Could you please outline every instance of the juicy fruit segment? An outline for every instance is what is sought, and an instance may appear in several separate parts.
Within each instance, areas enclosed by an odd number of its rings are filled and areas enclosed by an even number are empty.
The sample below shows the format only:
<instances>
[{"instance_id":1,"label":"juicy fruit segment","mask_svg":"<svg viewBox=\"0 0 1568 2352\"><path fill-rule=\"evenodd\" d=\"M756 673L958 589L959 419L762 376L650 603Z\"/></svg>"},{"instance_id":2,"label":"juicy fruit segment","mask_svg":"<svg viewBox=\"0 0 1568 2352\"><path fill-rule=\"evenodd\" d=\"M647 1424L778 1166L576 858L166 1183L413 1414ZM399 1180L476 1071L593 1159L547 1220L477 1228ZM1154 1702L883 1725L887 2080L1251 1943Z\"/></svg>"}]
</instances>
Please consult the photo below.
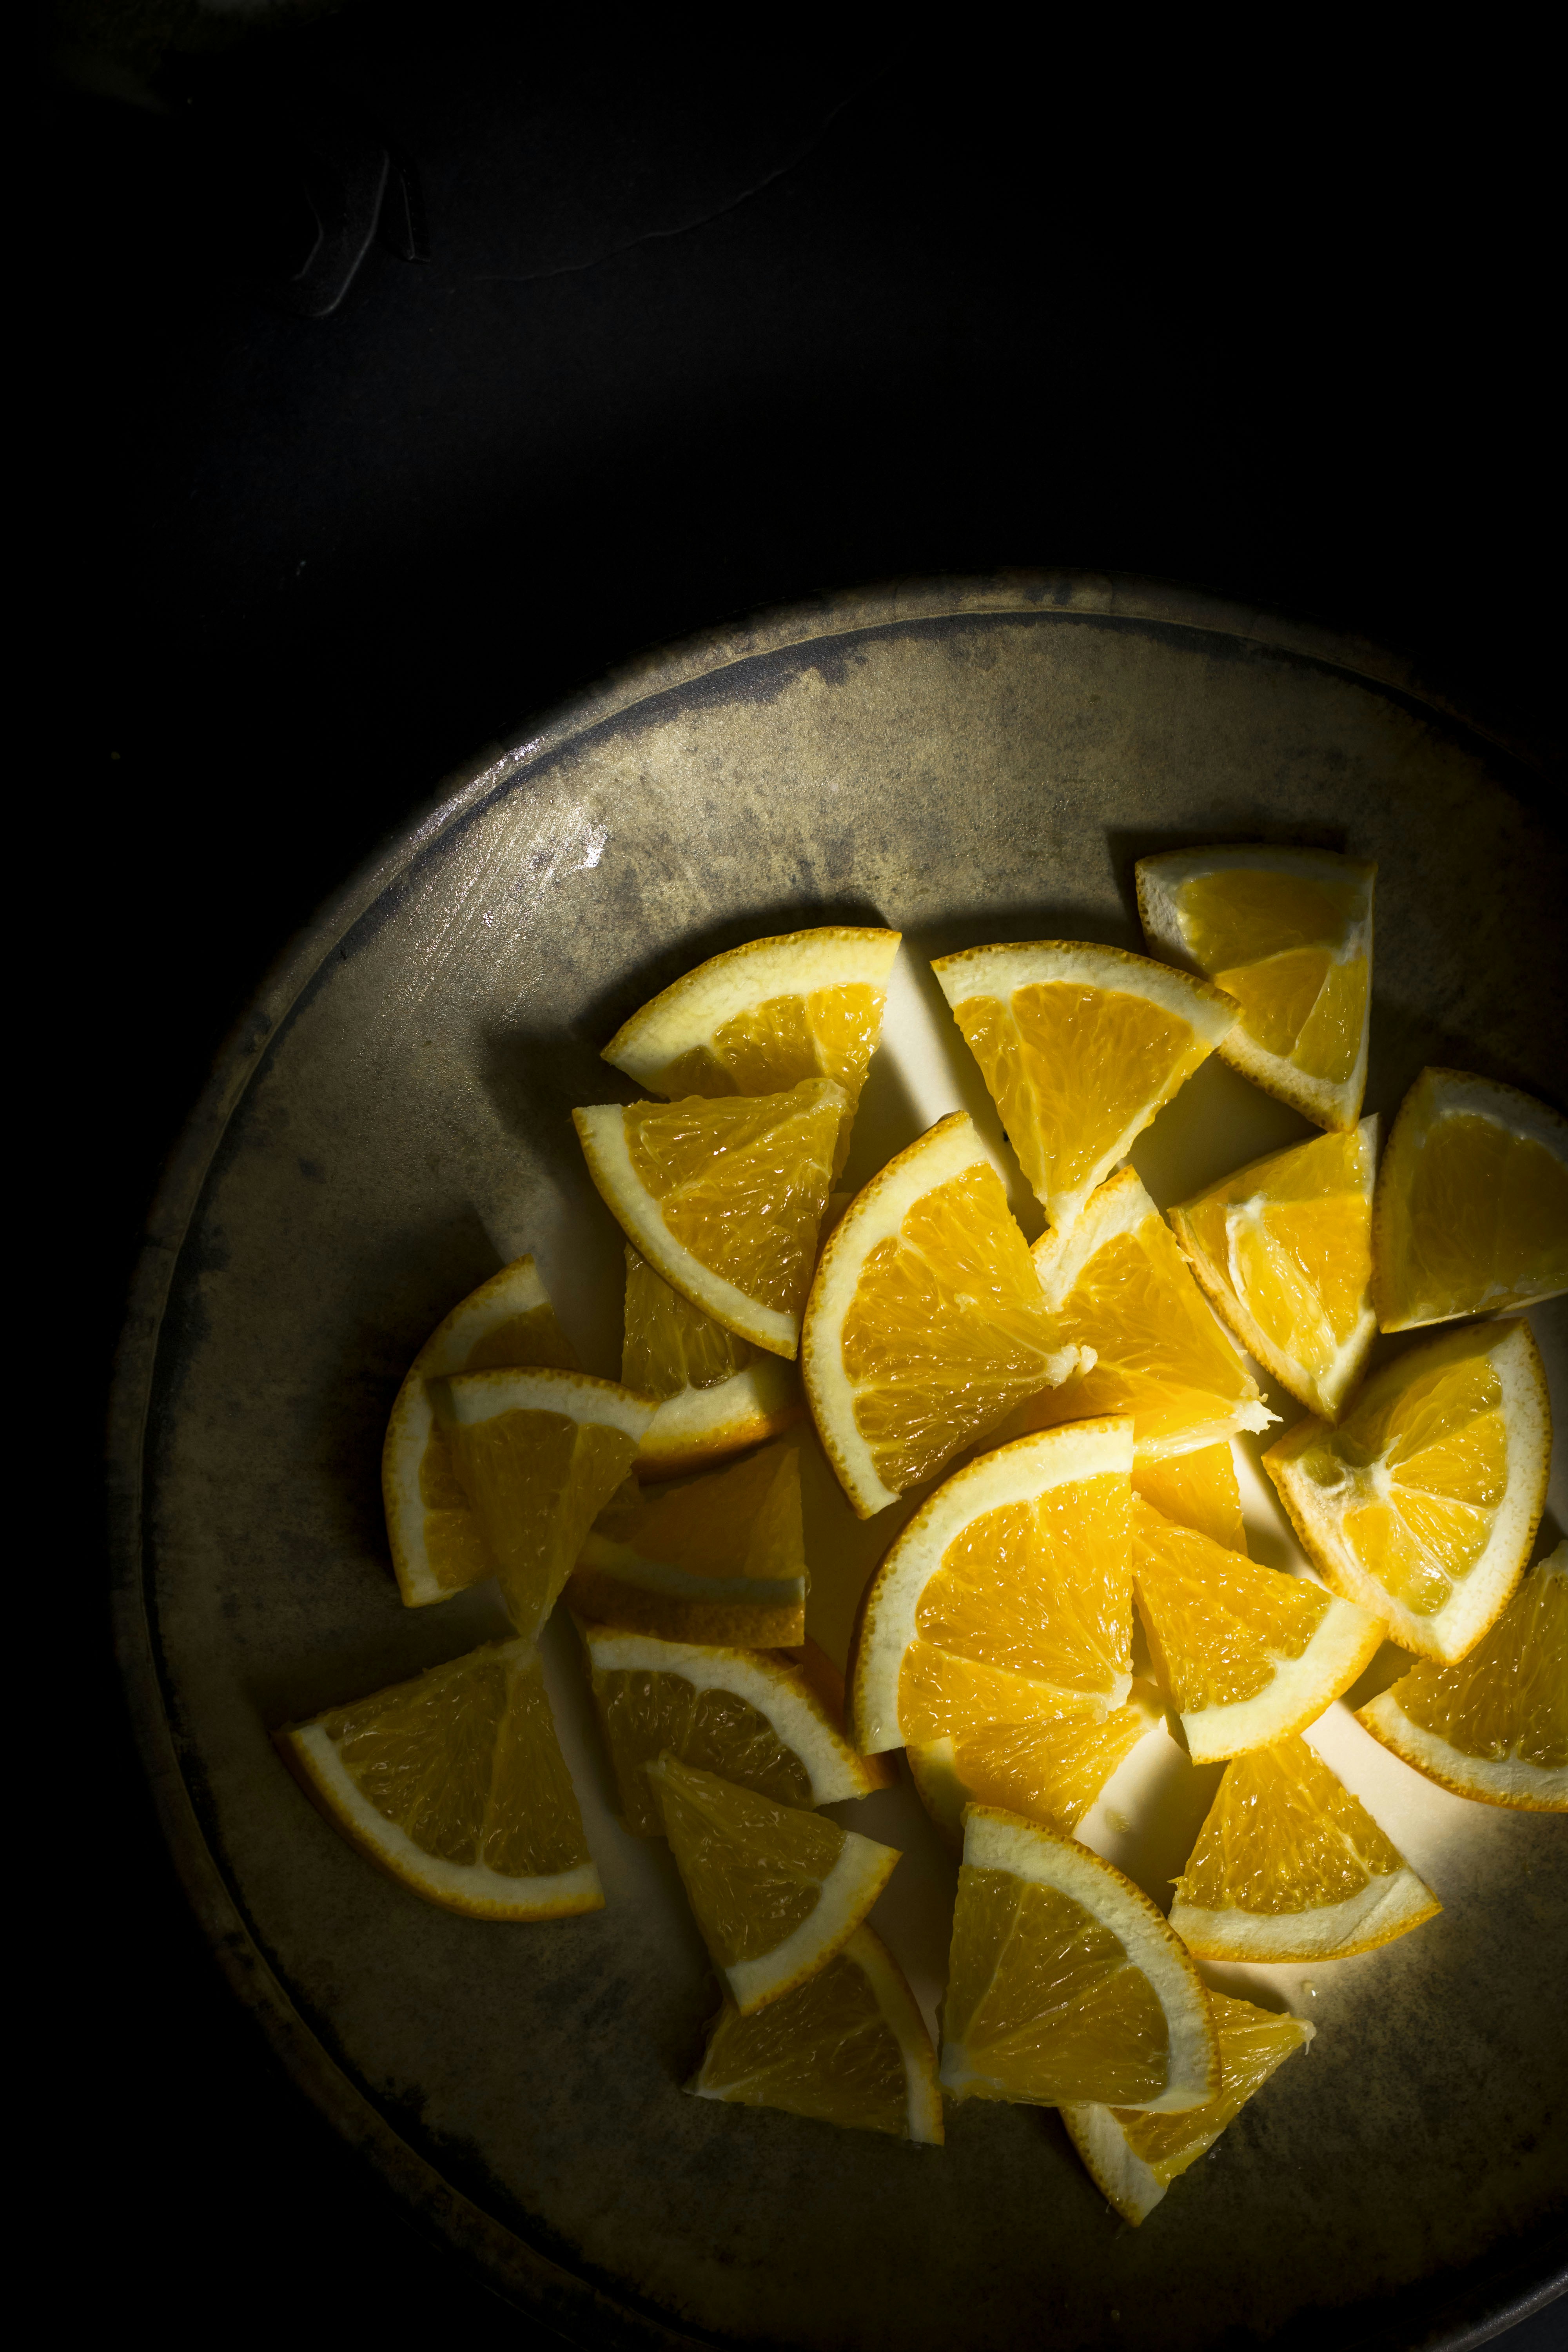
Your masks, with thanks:
<instances>
[{"instance_id":1,"label":"juicy fruit segment","mask_svg":"<svg viewBox=\"0 0 1568 2352\"><path fill-rule=\"evenodd\" d=\"M1062 1345L1002 1186L969 1119L959 1113L942 1121L890 1163L854 1201L824 1250L806 1312L803 1354L806 1391L823 1444L858 1516L870 1517L910 1486L936 1475L962 1448L994 1430L1019 1403L1063 1377L1079 1359Z\"/></svg>"},{"instance_id":2,"label":"juicy fruit segment","mask_svg":"<svg viewBox=\"0 0 1568 2352\"><path fill-rule=\"evenodd\" d=\"M1132 1490L1174 1524L1195 1529L1229 1550L1245 1554L1247 1548L1239 1486L1232 1447L1228 1440L1183 1454L1134 1459L1131 1475Z\"/></svg>"},{"instance_id":3,"label":"juicy fruit segment","mask_svg":"<svg viewBox=\"0 0 1568 2352\"><path fill-rule=\"evenodd\" d=\"M1382 1643L1384 1627L1368 1611L1326 1593L1312 1581L1258 1565L1191 1529L1175 1527L1140 1497L1131 1507L1136 1594L1159 1681L1178 1712L1194 1761L1210 1761L1278 1740L1315 1720L1366 1665Z\"/></svg>"},{"instance_id":4,"label":"juicy fruit segment","mask_svg":"<svg viewBox=\"0 0 1568 2352\"><path fill-rule=\"evenodd\" d=\"M1541 1104L1506 1086L1446 1069L1427 1068L1410 1090L1394 1122L1377 1189L1373 1296L1382 1329L1399 1330L1468 1315L1516 1308L1568 1290L1568 1123Z\"/></svg>"},{"instance_id":5,"label":"juicy fruit segment","mask_svg":"<svg viewBox=\"0 0 1568 2352\"><path fill-rule=\"evenodd\" d=\"M436 1410L447 1431L454 1471L481 1528L512 1622L520 1633L533 1639L557 1600L592 1521L626 1475L654 1408L629 1391L585 1375L525 1370L456 1375L432 1391Z\"/></svg>"},{"instance_id":6,"label":"juicy fruit segment","mask_svg":"<svg viewBox=\"0 0 1568 2352\"><path fill-rule=\"evenodd\" d=\"M1114 1868L1076 1845L995 1809L975 1806L967 1816L943 2017L942 2078L949 2095L1015 2100L1050 2106L1084 2099L1166 2112L1198 2105L1217 2088L1216 2046L1200 1980L1155 1907Z\"/></svg>"},{"instance_id":7,"label":"juicy fruit segment","mask_svg":"<svg viewBox=\"0 0 1568 2352\"><path fill-rule=\"evenodd\" d=\"M478 1917L542 1918L602 1907L603 1895L585 1842L576 1799L560 1751L537 1655L530 1642L498 1643L279 1735L282 1754L330 1820L363 1852L426 1898Z\"/></svg>"},{"instance_id":8,"label":"juicy fruit segment","mask_svg":"<svg viewBox=\"0 0 1568 2352\"><path fill-rule=\"evenodd\" d=\"M1407 1351L1371 1377L1336 1430L1316 1420L1301 1423L1263 1457L1310 1559L1332 1588L1380 1612L1401 1646L1448 1662L1464 1655L1501 1612L1524 1566L1544 1497L1550 1451L1550 1418L1541 1360L1527 1325L1511 1321L1457 1333Z\"/></svg>"},{"instance_id":9,"label":"juicy fruit segment","mask_svg":"<svg viewBox=\"0 0 1568 2352\"><path fill-rule=\"evenodd\" d=\"M1523 1810L1568 1811L1568 1542L1526 1574L1500 1618L1460 1663L1446 1667L1424 1659L1358 1713L1360 1722L1405 1762L1458 1795Z\"/></svg>"},{"instance_id":10,"label":"juicy fruit segment","mask_svg":"<svg viewBox=\"0 0 1568 2352\"><path fill-rule=\"evenodd\" d=\"M862 1922L899 1859L899 1853L811 1812L783 1805L664 1753L647 1770L666 1834L705 1945L742 2016L777 1998L821 1967Z\"/></svg>"},{"instance_id":11,"label":"juicy fruit segment","mask_svg":"<svg viewBox=\"0 0 1568 2352\"><path fill-rule=\"evenodd\" d=\"M1236 1009L1212 989L1140 957L1068 941L971 950L932 964L959 1026L979 1065L1021 1164L1054 1228L1070 1224L1085 1200L1157 1112L1200 1065L1234 1021Z\"/></svg>"},{"instance_id":12,"label":"juicy fruit segment","mask_svg":"<svg viewBox=\"0 0 1568 2352\"><path fill-rule=\"evenodd\" d=\"M1121 2216L1137 2226L1163 2197L1171 2183L1205 2153L1249 2099L1288 2057L1313 2039L1316 2028L1306 2021L1210 1990L1207 1997L1218 2044L1221 2078L1218 2095L1205 2105L1175 2116L1151 2116L1109 2106L1070 2104L1062 2108L1062 2119L1091 2177Z\"/></svg>"},{"instance_id":13,"label":"juicy fruit segment","mask_svg":"<svg viewBox=\"0 0 1568 2352\"><path fill-rule=\"evenodd\" d=\"M568 1583L569 1603L579 1617L654 1633L676 1641L760 1647L783 1647L804 1642L806 1588L798 1454L793 1446L774 1446L689 1484L644 1496L632 1479L612 1498L585 1538Z\"/></svg>"},{"instance_id":14,"label":"juicy fruit segment","mask_svg":"<svg viewBox=\"0 0 1568 2352\"><path fill-rule=\"evenodd\" d=\"M1170 1925L1194 1952L1203 1957L1279 1961L1344 1957L1385 1943L1436 1914L1441 1906L1370 1814L1304 1739L1291 1737L1230 1763L1177 1888Z\"/></svg>"},{"instance_id":15,"label":"juicy fruit segment","mask_svg":"<svg viewBox=\"0 0 1568 2352\"><path fill-rule=\"evenodd\" d=\"M1238 1430L1262 1431L1275 1418L1261 1402L1256 1382L1205 1300L1173 1237L1132 1170L1125 1171L1099 1189L1069 1233L1048 1233L1034 1246L1034 1263L1059 1337L1092 1356L1092 1363L1023 1405L1008 1426L1008 1433L1092 1416L1131 1413L1141 1458L1186 1451L1221 1441Z\"/></svg>"},{"instance_id":16,"label":"juicy fruit segment","mask_svg":"<svg viewBox=\"0 0 1568 2352\"><path fill-rule=\"evenodd\" d=\"M712 2027L701 2066L688 2088L700 2096L778 2109L822 2121L939 2145L942 2138L941 2096L931 2044L922 2018L896 1964L871 1929L862 1927L811 1978L747 2017L727 2003Z\"/></svg>"},{"instance_id":17,"label":"juicy fruit segment","mask_svg":"<svg viewBox=\"0 0 1568 2352\"><path fill-rule=\"evenodd\" d=\"M1376 1157L1376 1119L1371 1117L1348 1132L1327 1135L1258 1160L1169 1213L1170 1222L1205 1294L1245 1349L1308 1408L1331 1420L1360 1375L1377 1328L1371 1303L1373 1185Z\"/></svg>"},{"instance_id":18,"label":"juicy fruit segment","mask_svg":"<svg viewBox=\"0 0 1568 2352\"><path fill-rule=\"evenodd\" d=\"M754 1359L750 1344L719 1324L676 1291L627 1244L622 1376L625 1385L662 1402L690 1389L708 1390L725 1383Z\"/></svg>"},{"instance_id":19,"label":"juicy fruit segment","mask_svg":"<svg viewBox=\"0 0 1568 2352\"><path fill-rule=\"evenodd\" d=\"M1066 1832L1074 1829L1133 1749L1162 1718L1135 1685L1126 1703L1110 1707L1044 1690L1031 1696L1033 1712L1023 1720L1007 1720L1006 1708L1018 1704L1017 1691L991 1692L974 1707L975 1720L967 1730L909 1745L908 1757L917 1793L951 1848L962 1845L963 1810L976 1801Z\"/></svg>"},{"instance_id":20,"label":"juicy fruit segment","mask_svg":"<svg viewBox=\"0 0 1568 2352\"><path fill-rule=\"evenodd\" d=\"M797 1371L779 1358L758 1350L697 1307L673 1288L628 1244L622 1370L623 1384L657 1400L658 1408L637 1450L637 1472L647 1478L679 1475L780 1433L805 1410Z\"/></svg>"},{"instance_id":21,"label":"juicy fruit segment","mask_svg":"<svg viewBox=\"0 0 1568 2352\"><path fill-rule=\"evenodd\" d=\"M827 1201L843 1094L832 1081L818 1080L770 1095L714 1101L694 1097L668 1104L604 1105L573 1112L594 1182L639 1253L669 1285L721 1326L772 1353L793 1358L816 1250L817 1230Z\"/></svg>"}]
</instances>

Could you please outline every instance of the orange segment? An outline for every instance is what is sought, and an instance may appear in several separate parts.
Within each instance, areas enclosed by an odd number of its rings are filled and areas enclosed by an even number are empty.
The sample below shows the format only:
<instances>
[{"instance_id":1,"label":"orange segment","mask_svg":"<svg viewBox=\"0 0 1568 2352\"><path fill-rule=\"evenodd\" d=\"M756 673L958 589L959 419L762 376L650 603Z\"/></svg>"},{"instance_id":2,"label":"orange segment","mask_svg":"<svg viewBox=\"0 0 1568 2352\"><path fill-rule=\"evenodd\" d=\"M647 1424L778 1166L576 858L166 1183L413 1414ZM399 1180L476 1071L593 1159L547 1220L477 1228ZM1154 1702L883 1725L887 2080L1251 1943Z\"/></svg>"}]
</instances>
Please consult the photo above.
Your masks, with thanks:
<instances>
[{"instance_id":1,"label":"orange segment","mask_svg":"<svg viewBox=\"0 0 1568 2352\"><path fill-rule=\"evenodd\" d=\"M1247 1547L1238 1480L1231 1444L1226 1441L1185 1454L1134 1459L1131 1475L1132 1491L1177 1525L1196 1529L1231 1551L1246 1554Z\"/></svg>"}]
</instances>

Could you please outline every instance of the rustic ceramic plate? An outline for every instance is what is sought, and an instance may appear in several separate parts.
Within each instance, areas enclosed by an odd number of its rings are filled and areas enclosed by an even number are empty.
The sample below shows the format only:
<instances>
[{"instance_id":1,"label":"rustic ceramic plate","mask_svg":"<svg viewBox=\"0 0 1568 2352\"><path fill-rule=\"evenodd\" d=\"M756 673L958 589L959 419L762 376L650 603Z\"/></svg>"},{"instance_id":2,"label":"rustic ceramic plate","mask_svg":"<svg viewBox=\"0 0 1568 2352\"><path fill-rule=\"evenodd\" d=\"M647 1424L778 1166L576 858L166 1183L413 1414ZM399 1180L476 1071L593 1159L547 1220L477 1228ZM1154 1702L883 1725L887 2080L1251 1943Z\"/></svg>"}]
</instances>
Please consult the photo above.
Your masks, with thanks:
<instances>
[{"instance_id":1,"label":"rustic ceramic plate","mask_svg":"<svg viewBox=\"0 0 1568 2352\"><path fill-rule=\"evenodd\" d=\"M1047 2113L978 2104L952 2110L943 2151L683 2097L714 1990L664 1852L616 1828L569 1630L552 1629L549 1667L609 1907L560 1925L498 1927L429 1909L371 1869L311 1811L268 1746L269 1728L460 1652L500 1622L492 1591L405 1612L389 1574L376 1479L385 1412L411 1355L448 1306L508 1257L533 1249L588 1366L618 1369L620 1238L584 1177L569 1108L630 1093L596 1051L634 1006L701 957L744 939L831 919L897 925L907 942L855 1145L858 1178L958 1103L975 1111L1031 1213L925 960L980 940L1067 936L1137 947L1131 864L1152 848L1237 836L1312 842L1380 860L1370 1108L1389 1115L1424 1062L1474 1067L1547 1096L1562 1092L1563 842L1529 771L1373 651L1185 594L1075 576L904 587L794 613L658 657L485 759L320 919L254 1008L184 1143L159 1209L125 1346L115 1423L121 1645L148 1763L191 1895L243 1994L336 2126L502 2290L581 2343L1001 2352L1023 2340L1177 2351L1237 2340L1464 2346L1551 2294L1568 2174L1568 1822L1463 1804L1416 1779L1336 1711L1327 1746L1444 1899L1442 1917L1385 1950L1318 1970L1255 1971L1261 1997L1312 2015L1320 2033L1137 2232L1115 2221ZM1306 1129L1212 1061L1134 1154L1162 1202ZM930 2011L941 1987L952 1877L907 1788L841 1811L907 1850L877 1916ZM1096 1813L1089 1836L1163 1893L1207 1791L1172 1748ZM858 1588L898 1515L859 1529L810 1462L815 1629L840 1656ZM1264 1480L1247 1490L1258 1555L1292 1556ZM1568 1419L1563 1318L1550 1308L1534 1318Z\"/></svg>"}]
</instances>

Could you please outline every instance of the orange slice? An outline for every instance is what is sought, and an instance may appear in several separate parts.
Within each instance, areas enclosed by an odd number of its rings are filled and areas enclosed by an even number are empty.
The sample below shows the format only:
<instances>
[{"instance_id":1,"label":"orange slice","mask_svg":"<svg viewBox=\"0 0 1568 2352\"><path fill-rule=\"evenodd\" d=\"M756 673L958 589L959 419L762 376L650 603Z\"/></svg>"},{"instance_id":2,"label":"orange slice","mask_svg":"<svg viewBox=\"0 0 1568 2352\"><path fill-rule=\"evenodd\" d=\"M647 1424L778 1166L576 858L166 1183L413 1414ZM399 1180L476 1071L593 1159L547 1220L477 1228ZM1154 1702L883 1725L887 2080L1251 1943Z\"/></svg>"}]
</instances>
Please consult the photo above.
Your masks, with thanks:
<instances>
[{"instance_id":1,"label":"orange slice","mask_svg":"<svg viewBox=\"0 0 1568 2352\"><path fill-rule=\"evenodd\" d=\"M1131 1477L1132 1490L1174 1524L1201 1532L1228 1550L1244 1554L1247 1549L1238 1481L1231 1443L1224 1441L1182 1454L1134 1457Z\"/></svg>"},{"instance_id":2,"label":"orange slice","mask_svg":"<svg viewBox=\"0 0 1568 2352\"><path fill-rule=\"evenodd\" d=\"M1066 941L976 948L938 961L932 966L967 1044L975 1055L1021 1164L1053 1227L1065 1228L1147 1125L1223 1038L1236 1019L1236 1006L1217 990L1159 963L1113 949Z\"/></svg>"},{"instance_id":3,"label":"orange slice","mask_svg":"<svg viewBox=\"0 0 1568 2352\"><path fill-rule=\"evenodd\" d=\"M797 1370L777 1357L757 1349L695 1307L669 1285L628 1244L622 1370L623 1384L658 1402L658 1411L637 1450L637 1469L642 1479L680 1475L779 1433L805 1412L805 1402Z\"/></svg>"},{"instance_id":4,"label":"orange slice","mask_svg":"<svg viewBox=\"0 0 1568 2352\"><path fill-rule=\"evenodd\" d=\"M761 1648L788 1646L804 1642L807 1576L804 1553L799 1457L794 1446L775 1445L705 1477L644 1496L632 1479L606 1505L584 1540L566 1588L568 1603L578 1617L681 1642Z\"/></svg>"}]
</instances>

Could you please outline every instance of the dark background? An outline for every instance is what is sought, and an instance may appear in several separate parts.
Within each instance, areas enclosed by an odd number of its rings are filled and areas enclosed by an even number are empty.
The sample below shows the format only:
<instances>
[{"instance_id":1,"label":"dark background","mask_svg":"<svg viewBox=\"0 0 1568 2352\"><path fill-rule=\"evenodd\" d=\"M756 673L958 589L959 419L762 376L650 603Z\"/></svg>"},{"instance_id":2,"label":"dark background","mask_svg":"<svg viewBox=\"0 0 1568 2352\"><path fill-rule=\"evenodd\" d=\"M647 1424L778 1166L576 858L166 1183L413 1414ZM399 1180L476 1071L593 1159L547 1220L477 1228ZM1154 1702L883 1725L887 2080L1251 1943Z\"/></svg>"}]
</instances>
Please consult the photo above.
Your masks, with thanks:
<instances>
[{"instance_id":1,"label":"dark background","mask_svg":"<svg viewBox=\"0 0 1568 2352\"><path fill-rule=\"evenodd\" d=\"M276 10L259 26L178 0L141 7L63 0L44 16L35 94L42 534L32 573L48 748L33 793L88 814L68 853L84 900L96 1078L68 1108L68 1145L92 1171L89 1326L105 1370L151 1192L217 1047L289 935L460 760L632 654L760 607L892 576L1064 565L1178 580L1383 640L1553 775L1556 606L1541 65L1515 47L1395 60L1294 36L1253 51L1251 30L1180 38L1109 19L1100 47L1048 25L781 23L743 44L665 25L658 41L596 15L542 33L521 10L467 4ZM177 1891L122 1727L100 1621L81 1623L110 1766L92 1775L110 1917L132 1925L96 1993L113 2077L98 2158L114 2182L115 2298L155 2307L174 2339L211 2325L216 2273L260 2334L463 2326L475 2341L530 2341L527 2328L407 2227L289 2086L225 1987ZM322 106L388 140L416 167L429 257L408 262L378 243L331 317L289 316L277 292L313 235L295 130ZM1510 2338L1524 2352L1563 2341L1560 2305Z\"/></svg>"}]
</instances>

